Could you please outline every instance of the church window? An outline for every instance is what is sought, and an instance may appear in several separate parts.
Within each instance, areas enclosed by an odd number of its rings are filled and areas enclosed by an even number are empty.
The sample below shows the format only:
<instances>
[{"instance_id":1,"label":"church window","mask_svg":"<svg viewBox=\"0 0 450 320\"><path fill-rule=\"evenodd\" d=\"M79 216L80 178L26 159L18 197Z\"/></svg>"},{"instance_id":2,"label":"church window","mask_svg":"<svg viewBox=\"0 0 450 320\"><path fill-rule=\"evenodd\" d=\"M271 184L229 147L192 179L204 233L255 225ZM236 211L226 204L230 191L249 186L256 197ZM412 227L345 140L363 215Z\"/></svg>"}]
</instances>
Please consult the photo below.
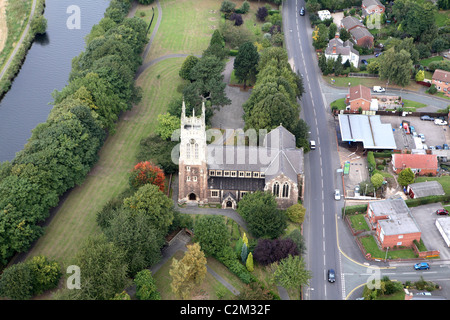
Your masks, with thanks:
<instances>
[{"instance_id":1,"label":"church window","mask_svg":"<svg viewBox=\"0 0 450 320\"><path fill-rule=\"evenodd\" d=\"M190 166L186 166L186 171L190 172L188 171L190 171Z\"/></svg>"},{"instance_id":2,"label":"church window","mask_svg":"<svg viewBox=\"0 0 450 320\"><path fill-rule=\"evenodd\" d=\"M250 171L248 171L244 174L246 174L246 177L251 178L252 174L252 172Z\"/></svg>"},{"instance_id":3,"label":"church window","mask_svg":"<svg viewBox=\"0 0 450 320\"><path fill-rule=\"evenodd\" d=\"M195 159L198 159L199 155L199 148L198 144L195 144Z\"/></svg>"},{"instance_id":4,"label":"church window","mask_svg":"<svg viewBox=\"0 0 450 320\"><path fill-rule=\"evenodd\" d=\"M215 176L215 170L210 170L209 173L210 176Z\"/></svg>"},{"instance_id":5,"label":"church window","mask_svg":"<svg viewBox=\"0 0 450 320\"><path fill-rule=\"evenodd\" d=\"M220 170L216 170L216 176L220 176L221 178L222 174L222 171Z\"/></svg>"},{"instance_id":6,"label":"church window","mask_svg":"<svg viewBox=\"0 0 450 320\"><path fill-rule=\"evenodd\" d=\"M215 198L219 197L219 191L215 190L211 191L211 197L215 197Z\"/></svg>"},{"instance_id":7,"label":"church window","mask_svg":"<svg viewBox=\"0 0 450 320\"><path fill-rule=\"evenodd\" d=\"M239 177L244 177L244 172L243 171L239 171Z\"/></svg>"},{"instance_id":8,"label":"church window","mask_svg":"<svg viewBox=\"0 0 450 320\"><path fill-rule=\"evenodd\" d=\"M186 147L186 155L187 159L190 159L190 152L191 146L189 142Z\"/></svg>"},{"instance_id":9,"label":"church window","mask_svg":"<svg viewBox=\"0 0 450 320\"><path fill-rule=\"evenodd\" d=\"M259 172L253 172L253 178L259 178Z\"/></svg>"},{"instance_id":10,"label":"church window","mask_svg":"<svg viewBox=\"0 0 450 320\"><path fill-rule=\"evenodd\" d=\"M198 181L197 180L197 176L194 176L193 179L194 182Z\"/></svg>"},{"instance_id":11,"label":"church window","mask_svg":"<svg viewBox=\"0 0 450 320\"><path fill-rule=\"evenodd\" d=\"M187 176L187 180L188 182L191 181L191 177L189 176Z\"/></svg>"},{"instance_id":12,"label":"church window","mask_svg":"<svg viewBox=\"0 0 450 320\"><path fill-rule=\"evenodd\" d=\"M230 171L224 171L224 177L229 177L230 175Z\"/></svg>"},{"instance_id":13,"label":"church window","mask_svg":"<svg viewBox=\"0 0 450 320\"><path fill-rule=\"evenodd\" d=\"M288 198L289 196L289 185L288 183L284 183L283 186L282 193L282 197L284 198Z\"/></svg>"},{"instance_id":14,"label":"church window","mask_svg":"<svg viewBox=\"0 0 450 320\"><path fill-rule=\"evenodd\" d=\"M279 197L280 186L278 182L274 182L276 183L273 186L273 194L277 197Z\"/></svg>"},{"instance_id":15,"label":"church window","mask_svg":"<svg viewBox=\"0 0 450 320\"><path fill-rule=\"evenodd\" d=\"M236 171L231 171L231 177L236 177L237 173Z\"/></svg>"}]
</instances>

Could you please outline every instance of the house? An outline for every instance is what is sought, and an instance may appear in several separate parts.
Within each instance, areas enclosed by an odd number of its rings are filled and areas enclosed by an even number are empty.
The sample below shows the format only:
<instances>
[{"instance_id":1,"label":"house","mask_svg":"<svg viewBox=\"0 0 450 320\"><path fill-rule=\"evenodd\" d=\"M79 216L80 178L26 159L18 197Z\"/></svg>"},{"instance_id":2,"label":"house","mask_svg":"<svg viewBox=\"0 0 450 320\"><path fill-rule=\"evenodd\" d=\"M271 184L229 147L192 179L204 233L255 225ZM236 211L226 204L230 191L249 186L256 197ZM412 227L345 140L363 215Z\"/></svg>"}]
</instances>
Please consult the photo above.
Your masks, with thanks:
<instances>
[{"instance_id":1,"label":"house","mask_svg":"<svg viewBox=\"0 0 450 320\"><path fill-rule=\"evenodd\" d=\"M212 144L207 144L205 118L205 108L203 103L201 117L196 117L194 113L190 118L185 115L185 105L183 101L181 120L178 193L178 203L219 204L224 209L229 208L234 209L245 194L257 191L267 191L275 195L279 208L285 209L298 202L299 196L299 189L303 182L303 149L296 148L296 137L281 125L268 133L265 137L262 146L257 146Z\"/></svg>"},{"instance_id":2,"label":"house","mask_svg":"<svg viewBox=\"0 0 450 320\"><path fill-rule=\"evenodd\" d=\"M408 185L407 190L408 193L411 198L418 198L430 196L435 195L444 195L445 193L441 184L437 181L428 181L424 182L415 183Z\"/></svg>"},{"instance_id":3,"label":"house","mask_svg":"<svg viewBox=\"0 0 450 320\"><path fill-rule=\"evenodd\" d=\"M352 38L355 43L359 46L367 48L372 48L374 43L374 39L373 35L369 32L362 22L356 18L351 16L348 16L341 20L340 27L345 29L350 32Z\"/></svg>"},{"instance_id":4,"label":"house","mask_svg":"<svg viewBox=\"0 0 450 320\"><path fill-rule=\"evenodd\" d=\"M437 90L444 93L446 96L450 96L450 84L449 86L450 80L450 72L439 69L436 69L433 74L432 79L432 84L434 84L435 85Z\"/></svg>"},{"instance_id":5,"label":"house","mask_svg":"<svg viewBox=\"0 0 450 320\"><path fill-rule=\"evenodd\" d=\"M363 16L375 14L380 14L384 12L385 12L385 6L378 0L363 0L362 2Z\"/></svg>"},{"instance_id":6,"label":"house","mask_svg":"<svg viewBox=\"0 0 450 320\"><path fill-rule=\"evenodd\" d=\"M438 162L437 155L431 154L392 154L392 166L394 171L398 174L405 168L410 168L417 175L431 175L435 176L438 171Z\"/></svg>"},{"instance_id":7,"label":"house","mask_svg":"<svg viewBox=\"0 0 450 320\"><path fill-rule=\"evenodd\" d=\"M339 38L339 34L337 33L335 38L329 41L327 48L325 50L325 55L327 59L330 58L336 60L340 54L342 58L342 63L349 61L356 69L359 65L359 52L353 48L353 43L348 40L344 42Z\"/></svg>"},{"instance_id":8,"label":"house","mask_svg":"<svg viewBox=\"0 0 450 320\"><path fill-rule=\"evenodd\" d=\"M421 237L421 232L418 226L405 202L402 198L397 198L395 199L389 199L378 201L369 202L366 216L372 228L376 230L376 238L381 248L385 249L388 247L391 249L396 246L412 247L414 240L419 242Z\"/></svg>"},{"instance_id":9,"label":"house","mask_svg":"<svg viewBox=\"0 0 450 320\"><path fill-rule=\"evenodd\" d=\"M354 113L359 113L361 107L361 111L369 111L372 103L371 92L369 88L362 85L357 85L359 86L354 86L349 88L349 93L346 98L346 103L349 107L349 110Z\"/></svg>"},{"instance_id":10,"label":"house","mask_svg":"<svg viewBox=\"0 0 450 320\"><path fill-rule=\"evenodd\" d=\"M330 10L319 10L321 11L317 11L317 13L321 21L328 20L326 19L331 19L332 17L329 11Z\"/></svg>"}]
</instances>

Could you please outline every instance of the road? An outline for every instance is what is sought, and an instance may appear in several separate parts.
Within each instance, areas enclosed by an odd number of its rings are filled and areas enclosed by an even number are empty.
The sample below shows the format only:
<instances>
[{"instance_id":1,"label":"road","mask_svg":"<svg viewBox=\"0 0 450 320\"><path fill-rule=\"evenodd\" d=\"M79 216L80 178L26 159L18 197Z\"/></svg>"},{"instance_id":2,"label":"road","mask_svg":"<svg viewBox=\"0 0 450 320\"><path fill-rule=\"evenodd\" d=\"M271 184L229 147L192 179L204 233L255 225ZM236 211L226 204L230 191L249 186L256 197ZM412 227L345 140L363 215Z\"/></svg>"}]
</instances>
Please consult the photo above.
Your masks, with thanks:
<instances>
[{"instance_id":1,"label":"road","mask_svg":"<svg viewBox=\"0 0 450 320\"><path fill-rule=\"evenodd\" d=\"M334 300L343 298L342 284L339 280L335 283L328 283L326 273L329 268L333 268L339 276L341 256L337 246L336 223L336 213L340 210L339 202L334 200L333 193L335 188L339 185L335 171L339 164L335 141L331 140L333 126L329 125L333 122L330 114L326 112L326 102L321 90L319 78L320 74L311 41L312 30L307 16L299 16L300 7L305 6L304 1L295 0L283 2L283 19L285 38L288 56L296 71L298 70L303 76L305 91L300 102L302 109L301 114L310 127L310 135L317 145L316 149L308 153L305 157L305 175L306 179L305 194L305 206L308 212L305 222L304 235L308 250L306 260L308 269L314 274L309 287L305 290L304 295L305 299L318 300Z\"/></svg>"}]
</instances>

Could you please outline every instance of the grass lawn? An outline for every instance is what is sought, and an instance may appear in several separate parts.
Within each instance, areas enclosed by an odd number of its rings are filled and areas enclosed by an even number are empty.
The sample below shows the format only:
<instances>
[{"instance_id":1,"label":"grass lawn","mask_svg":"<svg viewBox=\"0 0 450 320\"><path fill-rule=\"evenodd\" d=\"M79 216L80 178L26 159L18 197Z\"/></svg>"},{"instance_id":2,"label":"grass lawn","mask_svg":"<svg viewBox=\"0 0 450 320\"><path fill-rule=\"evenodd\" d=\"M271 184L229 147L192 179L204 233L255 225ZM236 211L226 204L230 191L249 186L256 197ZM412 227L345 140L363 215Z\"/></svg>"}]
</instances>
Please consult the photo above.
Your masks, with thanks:
<instances>
[{"instance_id":1,"label":"grass lawn","mask_svg":"<svg viewBox=\"0 0 450 320\"><path fill-rule=\"evenodd\" d=\"M108 137L99 155L99 161L93 168L82 185L74 188L70 193L45 231L44 235L40 238L31 252L30 256L42 254L50 258L66 264L72 259L85 238L99 231L96 221L96 213L103 207L105 203L125 189L128 183L128 173L136 163L135 156L141 139L149 135L155 130L157 115L165 112L169 101L173 96L176 88L183 80L177 75L184 58L171 58L163 61L147 69L137 80L137 84L143 88L143 98L140 104L122 115L115 134Z\"/></svg>"},{"instance_id":2,"label":"grass lawn","mask_svg":"<svg viewBox=\"0 0 450 320\"><path fill-rule=\"evenodd\" d=\"M345 102L345 98L341 98L334 101L330 104L331 110L334 106L335 107L339 110L345 110L346 106Z\"/></svg>"},{"instance_id":3,"label":"grass lawn","mask_svg":"<svg viewBox=\"0 0 450 320\"><path fill-rule=\"evenodd\" d=\"M439 27L442 27L446 25L450 24L450 10L440 10L436 13L435 18L436 25Z\"/></svg>"},{"instance_id":4,"label":"grass lawn","mask_svg":"<svg viewBox=\"0 0 450 320\"><path fill-rule=\"evenodd\" d=\"M28 21L31 9L32 0L27 0L15 1L9 0L7 4L6 11L7 28L8 28L7 40L3 49L0 53L0 70L2 69L4 64L14 49L16 44L20 38Z\"/></svg>"},{"instance_id":5,"label":"grass lawn","mask_svg":"<svg viewBox=\"0 0 450 320\"><path fill-rule=\"evenodd\" d=\"M405 112L406 111L412 111L412 112L416 111L417 108L421 108L426 106L426 104L417 102L415 101L404 99L402 99L402 101L404 104L403 108Z\"/></svg>"},{"instance_id":6,"label":"grass lawn","mask_svg":"<svg viewBox=\"0 0 450 320\"><path fill-rule=\"evenodd\" d=\"M370 231L370 229L366 222L364 218L364 214L359 214L355 215L350 215L348 216L351 222L352 228L355 230L363 230Z\"/></svg>"},{"instance_id":7,"label":"grass lawn","mask_svg":"<svg viewBox=\"0 0 450 320\"><path fill-rule=\"evenodd\" d=\"M360 237L360 240L367 252L371 254L372 258L381 259L379 260L384 260L386 256L386 251L380 250L373 236L366 236L364 237ZM388 259L407 259L416 258L413 249L399 249L397 250L389 250L387 256Z\"/></svg>"},{"instance_id":8,"label":"grass lawn","mask_svg":"<svg viewBox=\"0 0 450 320\"><path fill-rule=\"evenodd\" d=\"M423 66L428 66L431 62L438 61L442 61L443 59L443 57L441 56L436 56L432 57L425 59L419 61L419 65L420 64Z\"/></svg>"}]
</instances>

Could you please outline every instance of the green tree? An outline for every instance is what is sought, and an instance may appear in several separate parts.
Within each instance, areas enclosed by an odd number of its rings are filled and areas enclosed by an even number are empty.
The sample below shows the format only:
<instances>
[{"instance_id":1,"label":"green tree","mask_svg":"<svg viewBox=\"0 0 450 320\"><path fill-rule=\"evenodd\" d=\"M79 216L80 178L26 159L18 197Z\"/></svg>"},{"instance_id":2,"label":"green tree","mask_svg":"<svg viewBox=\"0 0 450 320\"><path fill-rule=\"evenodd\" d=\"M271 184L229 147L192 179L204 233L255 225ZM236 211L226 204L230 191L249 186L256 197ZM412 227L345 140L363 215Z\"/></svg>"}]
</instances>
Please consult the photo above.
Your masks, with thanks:
<instances>
[{"instance_id":1,"label":"green tree","mask_svg":"<svg viewBox=\"0 0 450 320\"><path fill-rule=\"evenodd\" d=\"M306 269L305 261L299 256L295 256L289 255L288 257L280 261L273 274L273 278L275 282L280 284L283 287L288 289L293 288L299 288L300 286L304 286L309 285L309 282L312 277L312 275L310 271Z\"/></svg>"},{"instance_id":2,"label":"green tree","mask_svg":"<svg viewBox=\"0 0 450 320\"><path fill-rule=\"evenodd\" d=\"M0 296L15 300L27 300L31 298L33 294L33 277L32 272L28 264L24 263L17 263L3 270L3 272L0 278Z\"/></svg>"},{"instance_id":3,"label":"green tree","mask_svg":"<svg viewBox=\"0 0 450 320\"><path fill-rule=\"evenodd\" d=\"M252 252L249 252L246 260L246 267L249 272L253 272L254 268L254 265Z\"/></svg>"},{"instance_id":4,"label":"green tree","mask_svg":"<svg viewBox=\"0 0 450 320\"><path fill-rule=\"evenodd\" d=\"M164 113L166 114L159 114L157 118L158 123L156 129L156 134L158 134L161 138L165 140L169 140L175 130L180 129L181 122L179 117L173 116L168 113Z\"/></svg>"},{"instance_id":5,"label":"green tree","mask_svg":"<svg viewBox=\"0 0 450 320\"><path fill-rule=\"evenodd\" d=\"M190 73L193 67L198 63L199 59L199 58L193 55L189 55L184 61L180 69L179 74L180 77L186 80L191 80Z\"/></svg>"},{"instance_id":6,"label":"green tree","mask_svg":"<svg viewBox=\"0 0 450 320\"><path fill-rule=\"evenodd\" d=\"M46 33L47 25L47 19L42 15L40 15L33 18L31 24L31 29L34 34L42 34Z\"/></svg>"},{"instance_id":7,"label":"green tree","mask_svg":"<svg viewBox=\"0 0 450 320\"><path fill-rule=\"evenodd\" d=\"M246 243L244 243L242 247L241 254L240 253L242 263L245 264L248 256L248 248Z\"/></svg>"},{"instance_id":8,"label":"green tree","mask_svg":"<svg viewBox=\"0 0 450 320\"><path fill-rule=\"evenodd\" d=\"M379 173L376 173L372 175L371 180L372 185L377 189L381 187L384 181L384 177Z\"/></svg>"},{"instance_id":9,"label":"green tree","mask_svg":"<svg viewBox=\"0 0 450 320\"><path fill-rule=\"evenodd\" d=\"M134 282L136 286L136 297L140 300L161 300L160 294L157 290L156 284L154 279L150 270L146 269L137 273L135 279L134 277Z\"/></svg>"},{"instance_id":10,"label":"green tree","mask_svg":"<svg viewBox=\"0 0 450 320\"><path fill-rule=\"evenodd\" d=\"M342 74L343 70L342 57L340 53L334 63L334 73L336 76L340 76Z\"/></svg>"},{"instance_id":11,"label":"green tree","mask_svg":"<svg viewBox=\"0 0 450 320\"><path fill-rule=\"evenodd\" d=\"M297 203L293 205L286 209L286 214L287 216L292 222L297 223L303 223L306 212L306 208L301 204L299 203Z\"/></svg>"},{"instance_id":12,"label":"green tree","mask_svg":"<svg viewBox=\"0 0 450 320\"><path fill-rule=\"evenodd\" d=\"M313 45L315 49L322 49L326 47L328 43L329 39L329 31L326 25L322 23L320 23L320 24L316 26L313 32Z\"/></svg>"},{"instance_id":13,"label":"green tree","mask_svg":"<svg viewBox=\"0 0 450 320\"><path fill-rule=\"evenodd\" d=\"M287 218L285 214L277 209L277 203L274 196L267 192L258 191L248 194L239 201L237 211L246 221L248 224L249 231L257 238L266 237L274 239L282 234L287 225Z\"/></svg>"},{"instance_id":14,"label":"green tree","mask_svg":"<svg viewBox=\"0 0 450 320\"><path fill-rule=\"evenodd\" d=\"M410 55L406 50L400 50L400 52L395 52L393 47L385 52L379 59L380 59L379 75L381 80L389 80L401 86L405 86L409 84L412 69L413 65Z\"/></svg>"},{"instance_id":15,"label":"green tree","mask_svg":"<svg viewBox=\"0 0 450 320\"><path fill-rule=\"evenodd\" d=\"M226 246L230 245L230 235L227 227L224 220L222 216L201 216L198 220L195 226L195 240L199 242L203 252L207 255L216 256Z\"/></svg>"},{"instance_id":16,"label":"green tree","mask_svg":"<svg viewBox=\"0 0 450 320\"><path fill-rule=\"evenodd\" d=\"M256 76L257 71L257 67L259 59L259 54L256 47L250 42L246 42L240 47L237 55L234 62L234 68L236 77L240 80L244 82L244 90L246 87L247 80L251 78Z\"/></svg>"},{"instance_id":17,"label":"green tree","mask_svg":"<svg viewBox=\"0 0 450 320\"><path fill-rule=\"evenodd\" d=\"M62 275L61 266L55 261L50 261L47 257L43 256L36 256L27 262L32 273L33 281L33 294L38 295L46 291L57 287L59 281Z\"/></svg>"},{"instance_id":18,"label":"green tree","mask_svg":"<svg viewBox=\"0 0 450 320\"><path fill-rule=\"evenodd\" d=\"M402 187L407 186L410 184L414 183L415 175L411 168L405 168L399 173L398 178L398 182Z\"/></svg>"},{"instance_id":19,"label":"green tree","mask_svg":"<svg viewBox=\"0 0 450 320\"><path fill-rule=\"evenodd\" d=\"M134 195L128 198L124 199L124 206L130 209L133 214L143 214L149 216L156 230L159 230L164 236L167 232L168 228L172 223L173 219L173 202L165 194L160 191L158 186L151 184L146 184L138 189Z\"/></svg>"},{"instance_id":20,"label":"green tree","mask_svg":"<svg viewBox=\"0 0 450 320\"><path fill-rule=\"evenodd\" d=\"M415 78L415 80L418 81L424 81L425 77L424 70L420 70L416 73Z\"/></svg>"}]
</instances>

